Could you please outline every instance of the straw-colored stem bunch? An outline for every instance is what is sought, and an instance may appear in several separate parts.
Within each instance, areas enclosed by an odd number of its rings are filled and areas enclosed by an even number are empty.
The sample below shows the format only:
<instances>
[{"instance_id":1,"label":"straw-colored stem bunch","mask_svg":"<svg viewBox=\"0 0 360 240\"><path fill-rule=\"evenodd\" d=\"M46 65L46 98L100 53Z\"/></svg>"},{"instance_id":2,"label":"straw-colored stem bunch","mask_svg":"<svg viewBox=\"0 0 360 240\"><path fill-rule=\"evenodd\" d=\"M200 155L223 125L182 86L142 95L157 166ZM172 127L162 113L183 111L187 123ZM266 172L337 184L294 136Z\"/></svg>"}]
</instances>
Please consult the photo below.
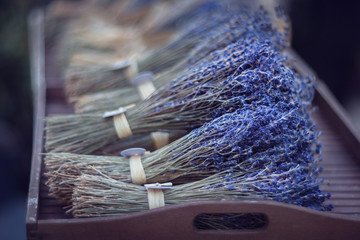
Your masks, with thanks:
<instances>
[{"instance_id":1,"label":"straw-colored stem bunch","mask_svg":"<svg viewBox=\"0 0 360 240\"><path fill-rule=\"evenodd\" d=\"M256 174L250 177L245 173L241 172L234 172L229 179L228 172L223 172L212 175L205 179L185 184L173 186L173 188L164 191L165 205L171 205L190 201L214 199L222 200L251 199L268 199L297 204L322 210L327 210L328 206L322 206L323 202L329 195L321 193L316 178L311 172L313 170L302 166L289 164L288 168L282 171L274 172L267 168L256 171ZM143 211L148 209L147 191L145 187L121 182L113 179L105 175L96 176L84 174L77 179L73 192L72 207L67 212L72 214L76 217L85 217L106 216L128 214L134 212ZM282 186L281 190L275 191L278 186ZM274 179L280 179L276 183Z\"/></svg>"},{"instance_id":2,"label":"straw-colored stem bunch","mask_svg":"<svg viewBox=\"0 0 360 240\"><path fill-rule=\"evenodd\" d=\"M147 182L162 182L171 181L177 184L200 179L225 169L234 169L238 171L246 171L252 167L254 161L265 163L269 161L273 162L289 160L304 164L302 161L311 162L317 151L312 147L317 145L316 140L316 133L311 130L311 123L306 121L296 105L278 104L277 108L259 107L255 110L247 110L231 114L227 114L208 123L177 140L157 150L142 157L142 162ZM126 182L131 182L129 160L122 157L100 156L82 155L66 153L46 153L45 163L48 179L47 184L52 195L65 202L69 202L74 183L79 175L83 173L95 175L101 172L112 178ZM261 132L257 130L261 125Z\"/></svg>"},{"instance_id":3,"label":"straw-colored stem bunch","mask_svg":"<svg viewBox=\"0 0 360 240\"><path fill-rule=\"evenodd\" d=\"M274 45L280 49L288 47L289 43L286 34L278 32L276 26L273 26L264 9L253 9L248 12L244 10L240 12L225 14L217 18L205 22L200 29L198 22L196 27L190 27L177 36L167 45L154 52L147 55L137 61L139 71L151 71L155 73L163 72L187 57L187 65L192 64L205 57L215 50L220 49L243 38L255 37L261 39L271 39ZM95 91L103 90L110 86L120 87L127 82L125 74L120 74L116 77L112 77L112 72L104 76L100 72L99 75L84 77L75 75L76 85L68 77L68 89L73 93L69 95L73 97L85 92L89 93ZM126 73L127 67L121 70ZM96 83L96 81L104 83L105 84ZM266 29L263 25L267 25ZM206 31L207 29L212 31Z\"/></svg>"},{"instance_id":4,"label":"straw-colored stem bunch","mask_svg":"<svg viewBox=\"0 0 360 240\"><path fill-rule=\"evenodd\" d=\"M227 87L221 85L217 86L207 85L208 83L221 81L231 75L237 70L241 72L242 68L251 68L261 56L268 54L272 51L270 46L260 43L255 40L243 40L229 46L218 53L218 58L205 63L202 67L192 70L189 74L183 75L154 92L151 96L127 111L126 116L133 134L142 133L150 133L159 130L169 131L178 130L190 130L200 126L205 122L211 120L209 115L221 105L217 98L221 93L221 88ZM80 114L78 115L58 115L47 118L46 133L46 147L47 151L84 153L90 153L107 145L113 142L118 138L118 134L114 127L112 118L108 118L104 119L100 114ZM175 104L171 105L176 100Z\"/></svg>"}]
</instances>

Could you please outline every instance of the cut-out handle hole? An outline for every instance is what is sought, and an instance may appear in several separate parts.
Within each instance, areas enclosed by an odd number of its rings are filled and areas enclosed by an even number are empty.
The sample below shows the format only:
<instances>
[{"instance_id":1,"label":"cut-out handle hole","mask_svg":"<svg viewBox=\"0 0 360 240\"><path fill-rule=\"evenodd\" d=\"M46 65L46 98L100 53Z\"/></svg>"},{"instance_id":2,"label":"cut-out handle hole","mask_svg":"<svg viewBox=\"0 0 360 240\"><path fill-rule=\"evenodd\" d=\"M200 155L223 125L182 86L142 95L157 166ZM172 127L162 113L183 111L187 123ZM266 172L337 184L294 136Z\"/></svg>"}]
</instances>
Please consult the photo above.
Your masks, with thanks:
<instances>
[{"instance_id":1,"label":"cut-out handle hole","mask_svg":"<svg viewBox=\"0 0 360 240\"><path fill-rule=\"evenodd\" d=\"M206 213L195 216L193 224L196 229L201 230L252 230L254 231L259 230L263 230L268 224L268 219L266 215L261 213L229 213L225 214L221 213Z\"/></svg>"}]
</instances>

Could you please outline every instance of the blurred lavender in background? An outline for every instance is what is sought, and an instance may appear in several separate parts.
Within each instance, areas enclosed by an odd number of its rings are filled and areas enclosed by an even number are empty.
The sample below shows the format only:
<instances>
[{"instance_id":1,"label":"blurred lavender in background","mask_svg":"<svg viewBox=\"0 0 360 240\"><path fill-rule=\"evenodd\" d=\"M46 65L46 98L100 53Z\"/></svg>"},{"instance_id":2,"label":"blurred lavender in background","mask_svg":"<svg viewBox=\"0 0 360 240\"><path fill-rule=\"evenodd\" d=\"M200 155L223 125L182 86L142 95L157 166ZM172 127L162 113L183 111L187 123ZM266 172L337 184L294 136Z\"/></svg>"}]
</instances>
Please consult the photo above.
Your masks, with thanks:
<instances>
[{"instance_id":1,"label":"blurred lavender in background","mask_svg":"<svg viewBox=\"0 0 360 240\"><path fill-rule=\"evenodd\" d=\"M30 3L34 5L37 1L14 0L16 1L0 1L0 96L0 193L0 239L26 239L25 225L26 203L27 192L31 159L32 135L32 101L30 83L27 30L27 25L26 20Z\"/></svg>"},{"instance_id":2,"label":"blurred lavender in background","mask_svg":"<svg viewBox=\"0 0 360 240\"><path fill-rule=\"evenodd\" d=\"M32 8L46 5L43 1L11 0L7 1L0 1L0 121L0 220L0 239L25 239L25 221L27 192L31 160L32 132L32 106L27 31L27 15ZM291 0L286 2L293 25L293 47L317 73L320 78L327 84L352 117L356 126L360 129L360 13L360 1L310 0Z\"/></svg>"}]
</instances>

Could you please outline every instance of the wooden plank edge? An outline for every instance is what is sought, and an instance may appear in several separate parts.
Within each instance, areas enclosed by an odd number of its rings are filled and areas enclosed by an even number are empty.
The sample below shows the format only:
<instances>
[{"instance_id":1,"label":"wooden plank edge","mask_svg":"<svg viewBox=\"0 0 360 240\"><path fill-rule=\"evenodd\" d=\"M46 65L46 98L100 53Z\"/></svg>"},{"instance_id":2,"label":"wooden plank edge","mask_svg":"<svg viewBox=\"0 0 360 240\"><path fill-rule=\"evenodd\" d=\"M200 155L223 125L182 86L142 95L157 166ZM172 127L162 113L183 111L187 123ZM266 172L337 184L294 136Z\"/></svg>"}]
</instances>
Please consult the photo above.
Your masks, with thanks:
<instances>
[{"instance_id":1,"label":"wooden plank edge","mask_svg":"<svg viewBox=\"0 0 360 240\"><path fill-rule=\"evenodd\" d=\"M358 131L352 122L352 121L345 110L336 99L326 85L322 81L318 81L316 87L316 91L318 96L317 99L321 105L326 106L321 109L326 112L329 116L331 118L337 123L336 125L338 134L344 138L344 140L356 157L358 163L360 160L360 136Z\"/></svg>"},{"instance_id":2,"label":"wooden plank edge","mask_svg":"<svg viewBox=\"0 0 360 240\"><path fill-rule=\"evenodd\" d=\"M337 134L343 137L349 147L353 152L357 159L358 164L360 161L360 134L353 123L351 119L346 111L331 92L323 81L317 80L315 87L316 92L314 101L328 117L333 120L332 123L336 122L335 123L337 128L336 129ZM284 52L289 58L290 63L294 66L296 70L303 74L315 77L317 77L316 73L312 69L296 52L294 49L288 49Z\"/></svg>"},{"instance_id":3,"label":"wooden plank edge","mask_svg":"<svg viewBox=\"0 0 360 240\"><path fill-rule=\"evenodd\" d=\"M31 169L29 186L27 208L26 219L27 239L34 239L34 233L37 229L39 198L39 190L41 171L41 159L40 154L42 150L43 142L43 132L44 130L43 121L45 114L45 77L44 73L45 69L44 48L44 13L42 9L35 9L29 14L28 21L28 27L30 36L29 40L31 71L31 78L33 97L34 113L33 145Z\"/></svg>"},{"instance_id":4,"label":"wooden plank edge","mask_svg":"<svg viewBox=\"0 0 360 240\"><path fill-rule=\"evenodd\" d=\"M210 201L193 201L131 214L122 216L85 218L81 219L57 219L39 220L39 234L50 239L67 239L85 238L89 240L94 239L140 239L147 235L146 239L169 239L175 237L179 239L218 239L222 238L231 239L333 239L356 239L360 234L360 217L323 212L302 207L268 200L230 200ZM198 230L193 225L193 221L196 216L205 213L260 213L265 215L268 223L264 229L241 231L243 230Z\"/></svg>"}]
</instances>

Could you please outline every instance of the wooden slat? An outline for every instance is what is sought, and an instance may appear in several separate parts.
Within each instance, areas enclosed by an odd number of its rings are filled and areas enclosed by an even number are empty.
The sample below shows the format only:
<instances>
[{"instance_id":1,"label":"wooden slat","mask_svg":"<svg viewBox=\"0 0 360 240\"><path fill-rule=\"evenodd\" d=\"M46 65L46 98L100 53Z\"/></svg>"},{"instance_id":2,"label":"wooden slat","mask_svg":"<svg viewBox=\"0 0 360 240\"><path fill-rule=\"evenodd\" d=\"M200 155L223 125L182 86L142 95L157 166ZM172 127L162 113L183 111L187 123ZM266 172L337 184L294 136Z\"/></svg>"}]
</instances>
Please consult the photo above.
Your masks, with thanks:
<instances>
[{"instance_id":1,"label":"wooden slat","mask_svg":"<svg viewBox=\"0 0 360 240\"><path fill-rule=\"evenodd\" d=\"M360 214L360 207L359 205L355 206L336 206L335 204L334 209L335 212L336 210L336 213L340 213L355 214Z\"/></svg>"},{"instance_id":2,"label":"wooden slat","mask_svg":"<svg viewBox=\"0 0 360 240\"><path fill-rule=\"evenodd\" d=\"M331 199L337 200L338 199L358 199L360 202L360 192L341 193L333 192L330 194L332 195Z\"/></svg>"},{"instance_id":3,"label":"wooden slat","mask_svg":"<svg viewBox=\"0 0 360 240\"><path fill-rule=\"evenodd\" d=\"M333 204L336 208L345 207L359 207L359 203L360 199L356 199L356 198L354 199L333 199L331 200L331 204Z\"/></svg>"},{"instance_id":4,"label":"wooden slat","mask_svg":"<svg viewBox=\"0 0 360 240\"><path fill-rule=\"evenodd\" d=\"M340 178L342 179L336 178L331 178L331 180L330 177L324 180L324 182L325 185L360 185L360 183L359 179L353 178Z\"/></svg>"},{"instance_id":5,"label":"wooden slat","mask_svg":"<svg viewBox=\"0 0 360 240\"><path fill-rule=\"evenodd\" d=\"M321 189L326 192L330 192L332 196L327 202L332 204L334 207L333 212L336 213L349 215L358 215L360 207L360 167L355 157L345 144L340 135L336 133L336 126L329 121L325 119L325 115L321 112L314 113L313 117L319 128L323 133L320 139L323 146L322 152L323 158L323 162L320 163L324 167L322 174L321 172L320 177L324 178L324 182L321 186Z\"/></svg>"},{"instance_id":6,"label":"wooden slat","mask_svg":"<svg viewBox=\"0 0 360 240\"><path fill-rule=\"evenodd\" d=\"M360 190L360 184L356 185L345 185L342 184L338 185L321 185L321 190L327 192L333 193L336 192L340 193L342 192L346 193L359 192ZM360 203L359 204L360 206Z\"/></svg>"}]
</instances>

